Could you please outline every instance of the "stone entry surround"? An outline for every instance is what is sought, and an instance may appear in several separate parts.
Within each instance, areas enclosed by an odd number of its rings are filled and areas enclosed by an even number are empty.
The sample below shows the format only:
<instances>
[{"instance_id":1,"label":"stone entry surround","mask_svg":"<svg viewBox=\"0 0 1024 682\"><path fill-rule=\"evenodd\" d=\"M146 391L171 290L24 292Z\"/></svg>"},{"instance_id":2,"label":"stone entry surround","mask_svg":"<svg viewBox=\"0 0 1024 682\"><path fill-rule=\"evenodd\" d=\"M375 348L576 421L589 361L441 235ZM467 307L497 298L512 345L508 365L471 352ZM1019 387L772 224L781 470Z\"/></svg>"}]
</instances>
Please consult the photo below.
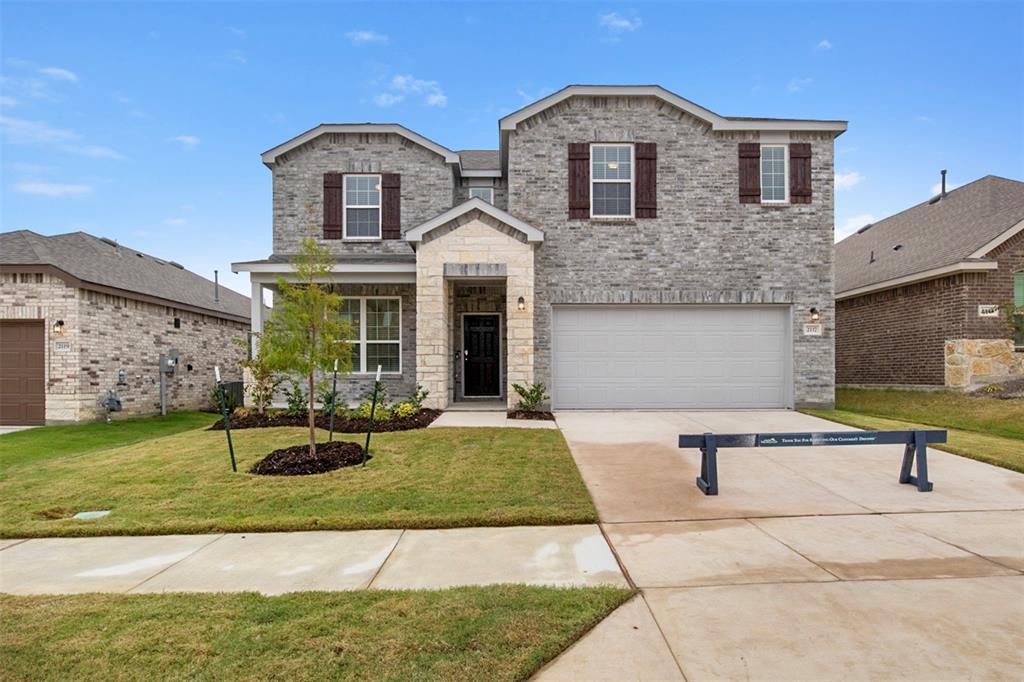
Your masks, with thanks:
<instances>
[{"instance_id":1,"label":"stone entry surround","mask_svg":"<svg viewBox=\"0 0 1024 682\"><path fill-rule=\"evenodd\" d=\"M955 388L970 388L975 386L1006 381L1024 376L1024 352L1016 351L1012 339L960 339L945 341L945 386Z\"/></svg>"},{"instance_id":2,"label":"stone entry surround","mask_svg":"<svg viewBox=\"0 0 1024 682\"><path fill-rule=\"evenodd\" d=\"M455 351L462 347L455 339L456 334L461 335L460 320L456 312L456 286L504 285L504 328L503 351L505 366L505 395L510 408L518 399L511 387L513 383L530 384L534 379L534 342L533 313L534 291L534 247L522 232L483 211L473 210L457 216L447 223L424 234L417 248L416 273L417 324L416 331L416 381L430 392L425 406L442 410L455 400ZM525 300L525 310L517 309L520 296Z\"/></svg>"}]
</instances>

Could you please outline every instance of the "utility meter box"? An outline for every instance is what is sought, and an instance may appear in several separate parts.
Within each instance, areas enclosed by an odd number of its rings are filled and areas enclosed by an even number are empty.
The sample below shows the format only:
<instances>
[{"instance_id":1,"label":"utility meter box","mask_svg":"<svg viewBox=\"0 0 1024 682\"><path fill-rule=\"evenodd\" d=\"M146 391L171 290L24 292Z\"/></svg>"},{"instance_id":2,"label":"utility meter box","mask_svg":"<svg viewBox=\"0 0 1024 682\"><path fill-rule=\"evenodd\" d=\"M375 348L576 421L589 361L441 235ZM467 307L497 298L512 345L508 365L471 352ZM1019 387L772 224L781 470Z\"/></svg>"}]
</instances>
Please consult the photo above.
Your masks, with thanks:
<instances>
[{"instance_id":1,"label":"utility meter box","mask_svg":"<svg viewBox=\"0 0 1024 682\"><path fill-rule=\"evenodd\" d=\"M160 356L160 372L168 374L173 374L177 365L178 365L180 358L178 351L172 348L167 353Z\"/></svg>"}]
</instances>

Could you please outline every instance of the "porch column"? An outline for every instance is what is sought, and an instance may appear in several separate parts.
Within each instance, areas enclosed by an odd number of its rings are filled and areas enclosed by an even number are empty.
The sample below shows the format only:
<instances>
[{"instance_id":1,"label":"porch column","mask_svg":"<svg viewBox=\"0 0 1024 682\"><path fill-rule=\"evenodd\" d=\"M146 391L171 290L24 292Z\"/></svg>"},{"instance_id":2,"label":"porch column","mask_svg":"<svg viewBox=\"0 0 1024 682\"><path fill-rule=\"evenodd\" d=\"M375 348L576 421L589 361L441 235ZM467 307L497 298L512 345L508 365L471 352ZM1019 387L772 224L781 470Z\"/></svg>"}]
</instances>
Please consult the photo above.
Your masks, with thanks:
<instances>
[{"instance_id":1,"label":"porch column","mask_svg":"<svg viewBox=\"0 0 1024 682\"><path fill-rule=\"evenodd\" d=\"M450 361L450 337L448 287L443 275L443 260L433 257L430 249L423 249L417 254L416 299L416 366L417 382L429 393L424 405L433 409L443 409L448 406L450 389L449 375Z\"/></svg>"},{"instance_id":2,"label":"porch column","mask_svg":"<svg viewBox=\"0 0 1024 682\"><path fill-rule=\"evenodd\" d=\"M263 294L264 288L262 283L251 280L251 331L257 333L263 332L263 315L264 311L263 298ZM251 351L254 357L258 351L258 340L255 336L251 336Z\"/></svg>"}]
</instances>

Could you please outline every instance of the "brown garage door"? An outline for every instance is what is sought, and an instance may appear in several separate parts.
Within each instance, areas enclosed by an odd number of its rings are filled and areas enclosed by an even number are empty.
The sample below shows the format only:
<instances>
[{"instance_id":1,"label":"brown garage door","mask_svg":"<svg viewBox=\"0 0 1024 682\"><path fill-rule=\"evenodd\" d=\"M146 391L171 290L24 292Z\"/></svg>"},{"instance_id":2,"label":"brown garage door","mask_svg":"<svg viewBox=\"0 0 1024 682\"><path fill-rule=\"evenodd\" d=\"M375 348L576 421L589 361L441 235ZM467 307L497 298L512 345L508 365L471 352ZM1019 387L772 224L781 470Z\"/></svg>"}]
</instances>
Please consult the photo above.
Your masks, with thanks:
<instances>
[{"instance_id":1,"label":"brown garage door","mask_svg":"<svg viewBox=\"0 0 1024 682\"><path fill-rule=\"evenodd\" d=\"M0 320L0 425L36 425L45 423L45 382L44 345L45 341L44 322L40 320Z\"/></svg>"}]
</instances>

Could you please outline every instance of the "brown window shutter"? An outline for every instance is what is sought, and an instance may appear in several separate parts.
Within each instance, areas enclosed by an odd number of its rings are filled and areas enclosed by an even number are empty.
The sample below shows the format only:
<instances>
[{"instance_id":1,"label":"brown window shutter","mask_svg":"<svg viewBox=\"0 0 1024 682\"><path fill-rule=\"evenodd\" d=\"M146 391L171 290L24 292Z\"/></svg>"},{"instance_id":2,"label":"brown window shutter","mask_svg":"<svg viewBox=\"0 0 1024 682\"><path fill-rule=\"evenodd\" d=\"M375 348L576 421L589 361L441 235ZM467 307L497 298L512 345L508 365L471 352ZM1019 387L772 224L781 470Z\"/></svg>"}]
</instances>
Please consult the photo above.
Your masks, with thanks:
<instances>
[{"instance_id":1,"label":"brown window shutter","mask_svg":"<svg viewBox=\"0 0 1024 682\"><path fill-rule=\"evenodd\" d=\"M589 218L590 206L589 170L590 156L590 143L568 143L568 210L570 219L584 219Z\"/></svg>"},{"instance_id":2,"label":"brown window shutter","mask_svg":"<svg viewBox=\"0 0 1024 682\"><path fill-rule=\"evenodd\" d=\"M791 143L789 147L790 165L790 204L811 204L811 145L807 143Z\"/></svg>"},{"instance_id":3,"label":"brown window shutter","mask_svg":"<svg viewBox=\"0 0 1024 682\"><path fill-rule=\"evenodd\" d=\"M343 189L343 173L324 173L323 178L323 239L342 239Z\"/></svg>"},{"instance_id":4,"label":"brown window shutter","mask_svg":"<svg viewBox=\"0 0 1024 682\"><path fill-rule=\"evenodd\" d=\"M401 196L401 174L386 173L381 175L382 207L381 225L382 239L401 239L401 216L400 212Z\"/></svg>"},{"instance_id":5,"label":"brown window shutter","mask_svg":"<svg viewBox=\"0 0 1024 682\"><path fill-rule=\"evenodd\" d=\"M760 203L761 199L760 170L760 143L739 143L739 203Z\"/></svg>"},{"instance_id":6,"label":"brown window shutter","mask_svg":"<svg viewBox=\"0 0 1024 682\"><path fill-rule=\"evenodd\" d=\"M657 145L653 143L636 143L634 150L636 171L635 214L637 219L657 218Z\"/></svg>"}]
</instances>

